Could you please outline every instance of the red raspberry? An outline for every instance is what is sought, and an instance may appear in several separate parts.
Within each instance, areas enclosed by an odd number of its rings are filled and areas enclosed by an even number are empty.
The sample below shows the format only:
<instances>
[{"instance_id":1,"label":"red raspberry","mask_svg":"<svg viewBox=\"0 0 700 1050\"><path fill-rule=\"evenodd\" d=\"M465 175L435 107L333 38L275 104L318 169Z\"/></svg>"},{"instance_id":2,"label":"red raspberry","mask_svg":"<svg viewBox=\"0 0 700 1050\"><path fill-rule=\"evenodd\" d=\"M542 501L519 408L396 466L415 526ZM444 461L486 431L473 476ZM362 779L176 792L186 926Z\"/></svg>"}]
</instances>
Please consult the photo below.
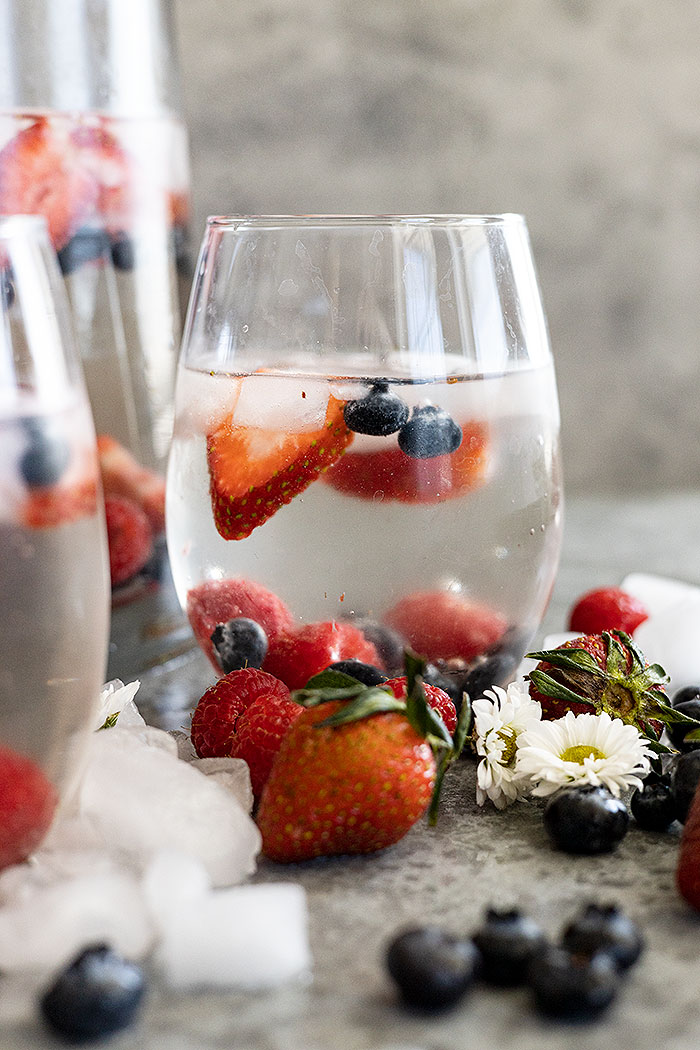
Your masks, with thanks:
<instances>
[{"instance_id":1,"label":"red raspberry","mask_svg":"<svg viewBox=\"0 0 700 1050\"><path fill-rule=\"evenodd\" d=\"M40 768L30 759L7 748L0 747L0 869L22 862L37 846L50 826L57 802L57 792Z\"/></svg>"},{"instance_id":2,"label":"red raspberry","mask_svg":"<svg viewBox=\"0 0 700 1050\"><path fill-rule=\"evenodd\" d=\"M106 496L104 502L109 548L110 569L112 586L115 587L128 581L140 571L148 561L153 551L153 532L148 518L143 510L133 501L124 497Z\"/></svg>"},{"instance_id":3,"label":"red raspberry","mask_svg":"<svg viewBox=\"0 0 700 1050\"><path fill-rule=\"evenodd\" d=\"M287 684L290 689L303 688L309 679L332 664L342 660L355 659L381 667L381 662L375 647L360 630L348 623L334 621L308 624L280 635L270 649L264 664L264 668Z\"/></svg>"},{"instance_id":4,"label":"red raspberry","mask_svg":"<svg viewBox=\"0 0 700 1050\"><path fill-rule=\"evenodd\" d=\"M303 712L304 708L290 699L281 698L270 694L263 694L241 713L236 723L234 736L232 742L231 755L245 760L249 766L252 788L255 798L258 799L266 782L283 738L289 728Z\"/></svg>"},{"instance_id":5,"label":"red raspberry","mask_svg":"<svg viewBox=\"0 0 700 1050\"><path fill-rule=\"evenodd\" d=\"M460 595L446 591L418 591L407 596L398 602L385 616L385 622L405 638L413 649L431 661L456 658L469 662L498 642L505 632L507 624L501 616L486 606L479 604Z\"/></svg>"},{"instance_id":6,"label":"red raspberry","mask_svg":"<svg viewBox=\"0 0 700 1050\"><path fill-rule=\"evenodd\" d=\"M195 750L200 757L229 756L238 718L257 698L263 695L280 699L287 699L290 691L283 683L264 671L252 668L237 669L224 676L206 691L200 699L192 717L191 738Z\"/></svg>"},{"instance_id":7,"label":"red raspberry","mask_svg":"<svg viewBox=\"0 0 700 1050\"><path fill-rule=\"evenodd\" d=\"M587 634L600 634L605 631L618 630L630 635L648 618L648 611L641 601L617 587L605 587L590 591L581 596L572 609L569 620L569 630Z\"/></svg>"},{"instance_id":8,"label":"red raspberry","mask_svg":"<svg viewBox=\"0 0 700 1050\"><path fill-rule=\"evenodd\" d=\"M449 695L443 690L438 687L424 683L423 687L428 705L439 713L451 735L455 732L457 722L457 714L455 706ZM387 681L381 684L391 688L394 695L397 699L405 699L407 691L407 680L405 676L400 676Z\"/></svg>"},{"instance_id":9,"label":"red raspberry","mask_svg":"<svg viewBox=\"0 0 700 1050\"><path fill-rule=\"evenodd\" d=\"M189 590L187 597L187 612L194 635L217 673L221 675L221 668L216 658L210 637L217 625L239 617L249 618L259 624L266 633L271 647L281 633L293 628L293 617L284 602L272 592L252 580L238 579L205 581Z\"/></svg>"}]
</instances>

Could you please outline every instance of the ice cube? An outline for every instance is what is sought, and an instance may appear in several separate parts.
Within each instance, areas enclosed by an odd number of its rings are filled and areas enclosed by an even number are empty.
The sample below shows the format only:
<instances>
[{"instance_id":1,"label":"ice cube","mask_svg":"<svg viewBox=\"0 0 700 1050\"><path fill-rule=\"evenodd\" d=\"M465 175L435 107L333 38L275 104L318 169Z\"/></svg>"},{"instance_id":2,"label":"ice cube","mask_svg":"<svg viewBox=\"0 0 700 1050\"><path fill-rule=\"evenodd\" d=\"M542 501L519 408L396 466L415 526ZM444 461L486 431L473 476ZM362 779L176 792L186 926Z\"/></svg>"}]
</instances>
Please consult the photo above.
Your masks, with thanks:
<instances>
[{"instance_id":1,"label":"ice cube","mask_svg":"<svg viewBox=\"0 0 700 1050\"><path fill-rule=\"evenodd\" d=\"M168 985L178 990L207 986L234 987L251 990L270 988L310 973L311 964L305 891L298 884L277 883L245 886L211 892L176 913L167 916L167 923L161 930L154 960Z\"/></svg>"},{"instance_id":2,"label":"ice cube","mask_svg":"<svg viewBox=\"0 0 700 1050\"><path fill-rule=\"evenodd\" d=\"M131 958L143 958L151 949L154 938L154 926L135 877L127 872L114 870L65 880L49 886L38 888L23 899L0 909L0 970L9 973L32 971L46 973L64 965L86 944L105 941Z\"/></svg>"},{"instance_id":3,"label":"ice cube","mask_svg":"<svg viewBox=\"0 0 700 1050\"><path fill-rule=\"evenodd\" d=\"M671 678L668 689L672 692L684 687L700 685L700 589L687 589L684 596L670 604L663 604L660 611L655 612L636 629L634 639L649 663L659 663Z\"/></svg>"},{"instance_id":4,"label":"ice cube","mask_svg":"<svg viewBox=\"0 0 700 1050\"><path fill-rule=\"evenodd\" d=\"M620 586L622 590L636 598L644 604L651 616L662 612L679 601L692 596L700 596L700 588L682 581L657 575L640 573L632 573L625 577Z\"/></svg>"},{"instance_id":5,"label":"ice cube","mask_svg":"<svg viewBox=\"0 0 700 1050\"><path fill-rule=\"evenodd\" d=\"M157 853L147 867L143 877L143 893L146 904L159 930L167 927L173 916L191 907L193 902L201 900L211 889L211 883L205 868L200 861L177 850L167 849Z\"/></svg>"},{"instance_id":6,"label":"ice cube","mask_svg":"<svg viewBox=\"0 0 700 1050\"><path fill-rule=\"evenodd\" d=\"M178 374L176 422L176 436L182 438L190 438L210 433L223 423L234 409L240 390L242 382L239 378L211 373L199 373L182 369Z\"/></svg>"},{"instance_id":7,"label":"ice cube","mask_svg":"<svg viewBox=\"0 0 700 1050\"><path fill-rule=\"evenodd\" d=\"M193 766L206 775L212 777L227 790L231 792L237 799L246 812L251 812L253 805L253 795L248 764L244 760L230 757L211 757L207 758L195 758L192 762Z\"/></svg>"},{"instance_id":8,"label":"ice cube","mask_svg":"<svg viewBox=\"0 0 700 1050\"><path fill-rule=\"evenodd\" d=\"M194 760L197 756L194 746L192 742L190 733L180 730L171 730L170 734L172 738L176 743L178 756L181 760L189 762Z\"/></svg>"},{"instance_id":9,"label":"ice cube","mask_svg":"<svg viewBox=\"0 0 700 1050\"><path fill-rule=\"evenodd\" d=\"M242 383L241 392L234 411L234 423L238 426L252 427L293 434L316 430L323 426L326 416L329 394L328 386L321 381L294 379L289 377L260 374L247 377Z\"/></svg>"},{"instance_id":10,"label":"ice cube","mask_svg":"<svg viewBox=\"0 0 700 1050\"><path fill-rule=\"evenodd\" d=\"M255 825L232 793L188 763L176 758L176 743L166 734L143 733L133 730L121 730L117 727L94 734L90 757L79 792L79 815L102 841L105 848L121 853L140 870L146 867L154 853L163 848L178 848L203 862L214 885L229 885L240 881L255 870L255 859L260 847L260 835ZM163 736L167 737L175 753L152 743Z\"/></svg>"}]
</instances>

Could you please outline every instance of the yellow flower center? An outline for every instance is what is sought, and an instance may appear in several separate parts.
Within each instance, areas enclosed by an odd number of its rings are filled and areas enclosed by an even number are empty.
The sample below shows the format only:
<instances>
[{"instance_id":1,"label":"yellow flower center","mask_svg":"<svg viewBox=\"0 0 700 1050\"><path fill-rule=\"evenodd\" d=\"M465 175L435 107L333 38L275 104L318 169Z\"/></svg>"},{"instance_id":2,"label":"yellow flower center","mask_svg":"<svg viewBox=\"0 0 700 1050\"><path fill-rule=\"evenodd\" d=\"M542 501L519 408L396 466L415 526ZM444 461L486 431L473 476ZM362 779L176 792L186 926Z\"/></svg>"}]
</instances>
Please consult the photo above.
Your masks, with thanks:
<instances>
[{"instance_id":1,"label":"yellow flower center","mask_svg":"<svg viewBox=\"0 0 700 1050\"><path fill-rule=\"evenodd\" d=\"M573 762L582 765L585 758L602 759L606 757L604 753L592 745L581 744L572 746L564 750L560 755L561 760L567 762Z\"/></svg>"},{"instance_id":2,"label":"yellow flower center","mask_svg":"<svg viewBox=\"0 0 700 1050\"><path fill-rule=\"evenodd\" d=\"M517 748L516 739L516 734L513 728L509 726L504 726L497 733L498 737L504 742L505 746L501 758L501 764L507 766L512 766L515 760Z\"/></svg>"}]
</instances>

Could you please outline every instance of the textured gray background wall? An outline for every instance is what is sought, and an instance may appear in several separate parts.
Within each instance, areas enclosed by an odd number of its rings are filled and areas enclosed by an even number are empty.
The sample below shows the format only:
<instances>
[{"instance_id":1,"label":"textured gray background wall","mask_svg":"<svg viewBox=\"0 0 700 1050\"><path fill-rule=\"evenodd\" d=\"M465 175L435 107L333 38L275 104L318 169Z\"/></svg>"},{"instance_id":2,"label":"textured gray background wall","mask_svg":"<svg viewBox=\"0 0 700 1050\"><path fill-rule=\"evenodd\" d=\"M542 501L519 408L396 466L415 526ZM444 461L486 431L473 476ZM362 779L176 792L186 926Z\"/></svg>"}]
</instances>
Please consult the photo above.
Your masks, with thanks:
<instances>
[{"instance_id":1,"label":"textured gray background wall","mask_svg":"<svg viewBox=\"0 0 700 1050\"><path fill-rule=\"evenodd\" d=\"M700 486L700 6L696 0L354 0L174 0L193 157L197 239L209 212L362 212L366 213L523 212L529 222L557 365L564 430L565 471L569 491Z\"/></svg>"}]
</instances>

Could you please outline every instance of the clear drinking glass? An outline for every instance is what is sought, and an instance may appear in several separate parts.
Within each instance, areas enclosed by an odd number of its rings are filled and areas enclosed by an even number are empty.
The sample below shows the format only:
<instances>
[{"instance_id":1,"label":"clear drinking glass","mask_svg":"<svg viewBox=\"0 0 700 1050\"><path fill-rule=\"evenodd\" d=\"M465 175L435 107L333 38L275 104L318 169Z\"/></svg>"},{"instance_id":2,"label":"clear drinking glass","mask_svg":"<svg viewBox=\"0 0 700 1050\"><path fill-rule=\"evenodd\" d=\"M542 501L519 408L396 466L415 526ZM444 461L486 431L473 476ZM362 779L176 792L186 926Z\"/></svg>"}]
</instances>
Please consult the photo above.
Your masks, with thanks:
<instances>
[{"instance_id":1,"label":"clear drinking glass","mask_svg":"<svg viewBox=\"0 0 700 1050\"><path fill-rule=\"evenodd\" d=\"M0 794L4 818L0 843L0 867L22 859L32 850L46 830L57 800L69 782L96 714L106 666L109 624L109 564L93 422L70 327L69 314L59 273L42 217L0 217ZM14 822L7 821L7 810L14 810Z\"/></svg>"},{"instance_id":2,"label":"clear drinking glass","mask_svg":"<svg viewBox=\"0 0 700 1050\"><path fill-rule=\"evenodd\" d=\"M174 438L169 459L166 520L169 551L176 589L204 649L217 667L208 634L215 620L244 615L271 631L269 662L280 625L350 621L374 644L378 663L392 673L403 645L409 644L432 663L431 673L458 694L510 680L546 609L557 567L562 525L558 400L553 363L526 224L521 216L352 217L211 217L196 270L177 378Z\"/></svg>"}]
</instances>

